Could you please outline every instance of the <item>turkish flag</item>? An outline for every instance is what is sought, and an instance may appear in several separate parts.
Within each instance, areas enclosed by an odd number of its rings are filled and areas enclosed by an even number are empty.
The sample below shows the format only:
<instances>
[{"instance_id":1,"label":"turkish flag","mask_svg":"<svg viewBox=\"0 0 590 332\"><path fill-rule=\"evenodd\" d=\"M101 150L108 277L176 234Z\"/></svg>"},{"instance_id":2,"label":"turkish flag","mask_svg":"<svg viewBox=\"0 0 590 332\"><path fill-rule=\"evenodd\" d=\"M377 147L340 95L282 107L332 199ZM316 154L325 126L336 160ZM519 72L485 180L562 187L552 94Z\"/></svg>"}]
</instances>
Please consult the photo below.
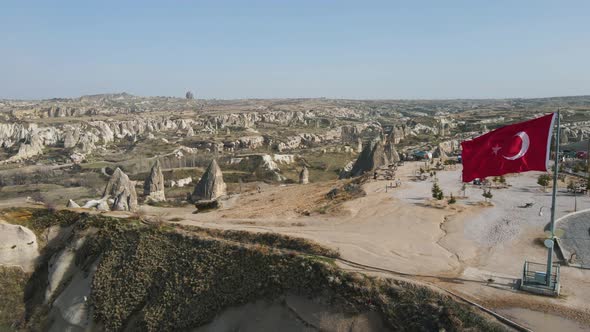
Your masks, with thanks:
<instances>
[{"instance_id":1,"label":"turkish flag","mask_svg":"<svg viewBox=\"0 0 590 332\"><path fill-rule=\"evenodd\" d=\"M498 176L509 173L517 173L529 171L547 171L552 131L556 113L548 115L535 119L502 127L471 140L462 142L462 156L463 172L462 176L463 182L469 182L477 178L484 178L490 176Z\"/></svg>"}]
</instances>

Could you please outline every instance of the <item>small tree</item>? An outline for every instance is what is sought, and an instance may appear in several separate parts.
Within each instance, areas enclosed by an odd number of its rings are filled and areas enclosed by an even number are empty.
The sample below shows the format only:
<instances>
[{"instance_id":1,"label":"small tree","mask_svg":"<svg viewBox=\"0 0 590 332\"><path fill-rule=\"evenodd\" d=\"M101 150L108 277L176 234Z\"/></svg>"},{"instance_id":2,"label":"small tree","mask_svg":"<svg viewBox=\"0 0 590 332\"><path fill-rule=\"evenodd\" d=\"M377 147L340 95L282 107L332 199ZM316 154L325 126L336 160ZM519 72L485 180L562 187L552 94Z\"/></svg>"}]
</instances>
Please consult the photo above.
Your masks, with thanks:
<instances>
[{"instance_id":1,"label":"small tree","mask_svg":"<svg viewBox=\"0 0 590 332\"><path fill-rule=\"evenodd\" d=\"M438 200L440 200L444 197L443 194L443 193L439 186L437 182L435 182L432 187L431 193L432 191L432 197Z\"/></svg>"},{"instance_id":2,"label":"small tree","mask_svg":"<svg viewBox=\"0 0 590 332\"><path fill-rule=\"evenodd\" d=\"M190 100L194 99L194 96L192 92L191 91L187 91L185 95L186 99Z\"/></svg>"},{"instance_id":3,"label":"small tree","mask_svg":"<svg viewBox=\"0 0 590 332\"><path fill-rule=\"evenodd\" d=\"M452 194L451 192L450 197L448 201L448 204L452 204L456 203L456 200Z\"/></svg>"},{"instance_id":4,"label":"small tree","mask_svg":"<svg viewBox=\"0 0 590 332\"><path fill-rule=\"evenodd\" d=\"M499 182L503 185L507 184L506 183L506 179L503 175L499 177Z\"/></svg>"},{"instance_id":5,"label":"small tree","mask_svg":"<svg viewBox=\"0 0 590 332\"><path fill-rule=\"evenodd\" d=\"M492 199L493 195L491 192L491 190L487 190L486 192L485 188L482 195L483 196L485 201L487 202L487 201Z\"/></svg>"},{"instance_id":6,"label":"small tree","mask_svg":"<svg viewBox=\"0 0 590 332\"><path fill-rule=\"evenodd\" d=\"M546 189L549 184L549 182L551 178L548 174L543 174L539 176L537 182L538 184L544 187L544 191Z\"/></svg>"}]
</instances>

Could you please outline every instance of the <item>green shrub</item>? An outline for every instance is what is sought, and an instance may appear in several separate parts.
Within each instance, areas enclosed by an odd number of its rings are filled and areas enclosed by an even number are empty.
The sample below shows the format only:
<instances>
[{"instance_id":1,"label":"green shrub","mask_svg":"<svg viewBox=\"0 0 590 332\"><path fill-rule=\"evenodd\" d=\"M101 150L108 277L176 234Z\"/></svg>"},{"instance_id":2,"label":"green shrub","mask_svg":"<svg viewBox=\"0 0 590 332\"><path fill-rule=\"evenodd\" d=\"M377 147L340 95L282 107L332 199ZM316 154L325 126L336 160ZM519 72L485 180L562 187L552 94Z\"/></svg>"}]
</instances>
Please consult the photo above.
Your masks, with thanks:
<instances>
[{"instance_id":1,"label":"green shrub","mask_svg":"<svg viewBox=\"0 0 590 332\"><path fill-rule=\"evenodd\" d=\"M429 289L397 281L373 279L347 273L317 260L289 252L281 252L264 245L244 246L212 239L182 235L175 232L161 232L154 228L137 227L128 229L119 228L97 235L101 259L92 284L92 301L96 321L102 322L107 330L122 330L162 331L185 330L208 323L224 308L247 303L262 298L275 298L287 293L315 296L322 294L357 311L372 310L379 312L393 330L452 330L474 327L478 330L500 330L467 307Z\"/></svg>"},{"instance_id":2,"label":"green shrub","mask_svg":"<svg viewBox=\"0 0 590 332\"><path fill-rule=\"evenodd\" d=\"M25 306L23 296L26 283L29 277L27 273L23 272L22 269L15 267L8 267L0 266L0 331L19 331L22 324L24 324Z\"/></svg>"},{"instance_id":3,"label":"green shrub","mask_svg":"<svg viewBox=\"0 0 590 332\"><path fill-rule=\"evenodd\" d=\"M545 188L548 186L551 179L551 177L547 174L542 174L538 177L537 182L537 183Z\"/></svg>"},{"instance_id":4,"label":"green shrub","mask_svg":"<svg viewBox=\"0 0 590 332\"><path fill-rule=\"evenodd\" d=\"M448 204L454 204L456 203L456 199L455 198L452 194L452 192L448 201Z\"/></svg>"},{"instance_id":5,"label":"green shrub","mask_svg":"<svg viewBox=\"0 0 590 332\"><path fill-rule=\"evenodd\" d=\"M434 182L431 190L432 194L432 197L438 200L442 200L444 197L444 195L437 182Z\"/></svg>"}]
</instances>

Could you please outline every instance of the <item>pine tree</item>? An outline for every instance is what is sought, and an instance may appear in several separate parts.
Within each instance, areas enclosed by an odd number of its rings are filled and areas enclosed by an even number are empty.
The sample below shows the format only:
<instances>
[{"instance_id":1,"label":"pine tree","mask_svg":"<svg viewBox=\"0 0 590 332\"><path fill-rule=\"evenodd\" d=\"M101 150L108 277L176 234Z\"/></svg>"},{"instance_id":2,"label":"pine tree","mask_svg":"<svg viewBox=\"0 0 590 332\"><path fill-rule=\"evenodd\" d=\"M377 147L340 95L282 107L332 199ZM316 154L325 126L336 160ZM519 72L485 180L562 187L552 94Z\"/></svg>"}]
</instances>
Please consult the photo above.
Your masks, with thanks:
<instances>
[{"instance_id":1,"label":"pine tree","mask_svg":"<svg viewBox=\"0 0 590 332\"><path fill-rule=\"evenodd\" d=\"M482 195L483 196L485 201L487 202L487 201L492 199L493 195L491 192L491 190L487 190L486 192L485 188Z\"/></svg>"},{"instance_id":2,"label":"pine tree","mask_svg":"<svg viewBox=\"0 0 590 332\"><path fill-rule=\"evenodd\" d=\"M448 204L452 204L456 203L456 200L452 194L452 192L448 201Z\"/></svg>"},{"instance_id":3,"label":"pine tree","mask_svg":"<svg viewBox=\"0 0 590 332\"><path fill-rule=\"evenodd\" d=\"M545 190L547 186L548 186L551 179L551 177L547 174L541 174L538 178L537 183L542 186L543 186Z\"/></svg>"},{"instance_id":4,"label":"pine tree","mask_svg":"<svg viewBox=\"0 0 590 332\"><path fill-rule=\"evenodd\" d=\"M443 193L439 186L437 182L435 182L432 187L432 197L438 200L441 200L443 197Z\"/></svg>"}]
</instances>

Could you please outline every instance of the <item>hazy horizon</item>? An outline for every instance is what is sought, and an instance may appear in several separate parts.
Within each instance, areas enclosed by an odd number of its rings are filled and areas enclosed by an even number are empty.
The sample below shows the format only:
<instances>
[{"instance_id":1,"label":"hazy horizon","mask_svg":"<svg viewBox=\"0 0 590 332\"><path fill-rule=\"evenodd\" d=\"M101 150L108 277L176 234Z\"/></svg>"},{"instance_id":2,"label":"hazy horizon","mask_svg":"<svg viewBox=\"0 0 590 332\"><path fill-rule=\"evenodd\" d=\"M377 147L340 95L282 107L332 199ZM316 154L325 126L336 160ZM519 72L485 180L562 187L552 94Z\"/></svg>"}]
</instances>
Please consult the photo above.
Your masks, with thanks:
<instances>
[{"instance_id":1,"label":"hazy horizon","mask_svg":"<svg viewBox=\"0 0 590 332\"><path fill-rule=\"evenodd\" d=\"M509 97L487 98L368 98L347 98L313 97L298 96L292 97L276 97L262 98L258 97L238 98L194 98L198 100L217 100L221 101L244 100L274 100L297 99L316 99L339 100L370 101L441 101L464 100L508 100L521 99L525 100L532 99L570 98L577 98L590 97L590 94L585 95L568 95L554 96L532 97ZM94 93L76 96L70 96L66 97L62 96L58 96L47 98L30 98L26 99L20 98L0 98L0 100L29 101L37 101L57 99L70 99L72 100L87 97L105 95L128 94L135 97L146 98L155 98L159 97L164 98L172 98L185 99L184 93L181 95L176 96L170 95L139 95L125 91L120 92L112 92Z\"/></svg>"},{"instance_id":2,"label":"hazy horizon","mask_svg":"<svg viewBox=\"0 0 590 332\"><path fill-rule=\"evenodd\" d=\"M268 1L239 2L235 1L186 3L181 1L128 3L109 1L97 3L31 1L3 3L0 14L0 99L36 99L68 98L119 91L141 96L167 96L182 97L188 89L201 99L259 99L314 98L371 100L500 99L590 95L590 24L587 19L590 3L583 1L560 2L540 1L477 3L466 1L399 3L376 1L365 2L337 1L280 3Z\"/></svg>"}]
</instances>

